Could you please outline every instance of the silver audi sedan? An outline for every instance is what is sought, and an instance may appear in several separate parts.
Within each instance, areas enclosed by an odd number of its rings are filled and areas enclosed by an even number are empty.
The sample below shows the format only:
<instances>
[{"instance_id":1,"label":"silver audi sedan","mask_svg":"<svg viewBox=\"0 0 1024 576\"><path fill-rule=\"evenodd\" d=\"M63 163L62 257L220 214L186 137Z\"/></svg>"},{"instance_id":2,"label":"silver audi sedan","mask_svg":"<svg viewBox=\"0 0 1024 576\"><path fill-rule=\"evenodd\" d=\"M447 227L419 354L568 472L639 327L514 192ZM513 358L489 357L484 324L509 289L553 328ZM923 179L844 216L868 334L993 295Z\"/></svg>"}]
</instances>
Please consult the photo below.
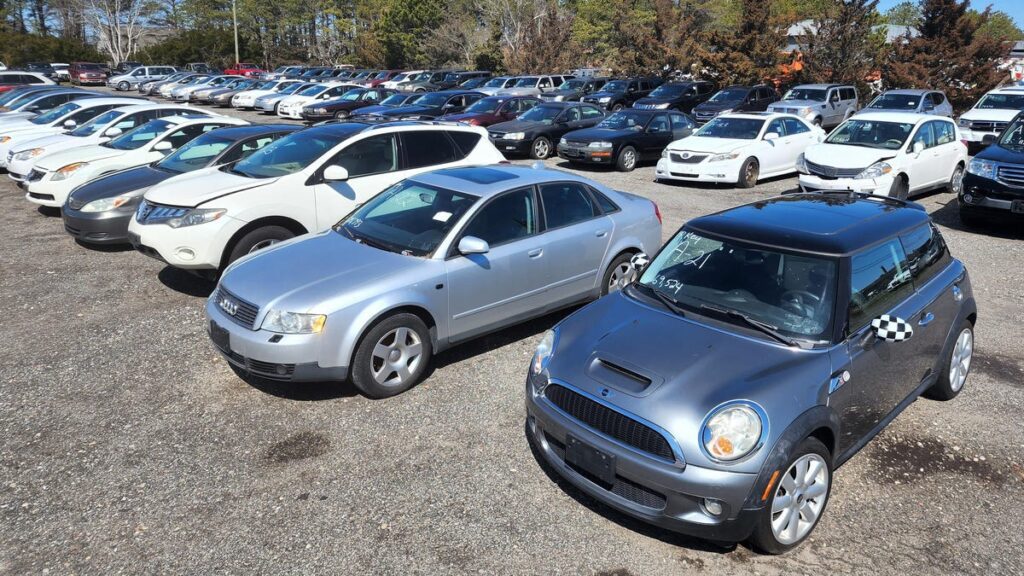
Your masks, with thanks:
<instances>
[{"instance_id":1,"label":"silver audi sedan","mask_svg":"<svg viewBox=\"0 0 1024 576\"><path fill-rule=\"evenodd\" d=\"M435 353L461 342L614 291L629 272L631 255L655 250L661 243L661 216L654 202L561 171L510 165L442 169L411 177L389 188L360 207L328 231L283 242L238 260L226 270L206 306L209 333L214 345L241 374L287 381L350 380L366 397L381 398L396 395L417 384Z\"/></svg>"}]
</instances>

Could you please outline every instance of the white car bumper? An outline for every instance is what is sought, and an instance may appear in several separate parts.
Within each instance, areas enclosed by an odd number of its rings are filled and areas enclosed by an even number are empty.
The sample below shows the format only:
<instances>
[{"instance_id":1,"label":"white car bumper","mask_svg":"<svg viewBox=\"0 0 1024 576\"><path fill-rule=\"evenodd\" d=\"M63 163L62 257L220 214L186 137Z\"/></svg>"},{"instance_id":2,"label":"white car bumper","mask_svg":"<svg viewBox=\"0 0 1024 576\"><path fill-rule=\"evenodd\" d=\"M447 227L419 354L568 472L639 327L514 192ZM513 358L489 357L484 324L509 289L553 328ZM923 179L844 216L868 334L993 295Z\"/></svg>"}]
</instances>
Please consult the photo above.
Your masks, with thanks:
<instances>
[{"instance_id":1,"label":"white car bumper","mask_svg":"<svg viewBox=\"0 0 1024 576\"><path fill-rule=\"evenodd\" d=\"M235 108L251 108L254 106L255 100L254 98L246 97L239 98L238 96L232 98L231 105Z\"/></svg>"},{"instance_id":2,"label":"white car bumper","mask_svg":"<svg viewBox=\"0 0 1024 576\"><path fill-rule=\"evenodd\" d=\"M723 183L736 183L739 178L739 173L742 166L743 159L708 162L704 159L697 163L690 163L674 162L667 158L661 158L656 165L656 178L664 180L693 181Z\"/></svg>"},{"instance_id":3,"label":"white car bumper","mask_svg":"<svg viewBox=\"0 0 1024 576\"><path fill-rule=\"evenodd\" d=\"M849 191L888 196L894 180L893 176L888 175L874 179L864 179L848 178L826 179L813 175L799 174L799 185L802 191Z\"/></svg>"},{"instance_id":4,"label":"white car bumper","mask_svg":"<svg viewBox=\"0 0 1024 576\"><path fill-rule=\"evenodd\" d=\"M5 162L9 177L15 181L19 181L31 171L37 158L26 160L11 159Z\"/></svg>"},{"instance_id":5,"label":"white car bumper","mask_svg":"<svg viewBox=\"0 0 1024 576\"><path fill-rule=\"evenodd\" d=\"M971 128L963 127L959 127L959 130L963 138L970 143L980 144L987 135L997 136L1001 133L994 131L982 131L972 130Z\"/></svg>"},{"instance_id":6,"label":"white car bumper","mask_svg":"<svg viewBox=\"0 0 1024 576\"><path fill-rule=\"evenodd\" d=\"M200 270L214 270L220 267L224 249L232 236L247 223L226 215L212 222L180 228L173 228L164 223L140 224L133 215L128 227L129 238L138 250L149 256L160 259L176 268Z\"/></svg>"},{"instance_id":7,"label":"white car bumper","mask_svg":"<svg viewBox=\"0 0 1024 576\"><path fill-rule=\"evenodd\" d=\"M61 207L66 201L68 196L73 189L91 179L84 175L74 174L70 177L63 180L53 181L54 172L44 172L41 178L30 181L23 181L20 185L27 190L26 199L36 204L49 207Z\"/></svg>"},{"instance_id":8,"label":"white car bumper","mask_svg":"<svg viewBox=\"0 0 1024 576\"><path fill-rule=\"evenodd\" d=\"M293 105L288 107L279 107L277 114L280 117L299 120L302 120L302 106L297 105Z\"/></svg>"}]
</instances>

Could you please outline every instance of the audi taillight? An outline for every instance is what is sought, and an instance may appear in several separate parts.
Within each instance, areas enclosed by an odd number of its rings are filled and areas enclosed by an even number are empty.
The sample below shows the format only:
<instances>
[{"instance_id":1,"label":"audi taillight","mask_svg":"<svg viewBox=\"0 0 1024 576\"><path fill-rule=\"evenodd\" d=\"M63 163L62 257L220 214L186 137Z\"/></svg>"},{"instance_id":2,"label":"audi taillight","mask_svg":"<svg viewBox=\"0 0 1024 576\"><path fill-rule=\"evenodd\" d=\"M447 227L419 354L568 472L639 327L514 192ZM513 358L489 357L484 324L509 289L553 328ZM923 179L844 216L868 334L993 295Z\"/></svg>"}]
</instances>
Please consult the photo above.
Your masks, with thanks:
<instances>
[{"instance_id":1,"label":"audi taillight","mask_svg":"<svg viewBox=\"0 0 1024 576\"><path fill-rule=\"evenodd\" d=\"M663 224L662 215L658 206L656 202L652 201L651 201L654 208L655 214L659 222L659 224Z\"/></svg>"}]
</instances>

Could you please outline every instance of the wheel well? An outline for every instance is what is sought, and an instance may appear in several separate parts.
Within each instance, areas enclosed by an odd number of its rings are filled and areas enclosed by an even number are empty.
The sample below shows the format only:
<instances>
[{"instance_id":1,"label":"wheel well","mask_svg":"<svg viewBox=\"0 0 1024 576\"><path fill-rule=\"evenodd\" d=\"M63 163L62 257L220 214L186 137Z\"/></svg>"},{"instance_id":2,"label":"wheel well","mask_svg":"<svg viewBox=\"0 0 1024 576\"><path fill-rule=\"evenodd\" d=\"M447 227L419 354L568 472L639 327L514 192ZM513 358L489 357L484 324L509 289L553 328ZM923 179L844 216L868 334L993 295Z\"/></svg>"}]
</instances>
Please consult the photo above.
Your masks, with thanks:
<instances>
[{"instance_id":1,"label":"wheel well","mask_svg":"<svg viewBox=\"0 0 1024 576\"><path fill-rule=\"evenodd\" d=\"M289 218L277 216L257 219L247 224L241 229L234 234L227 244L222 254L221 263L221 270L225 267L227 258L241 238L250 232L256 229L268 226L281 226L293 232L296 236L308 233L305 227L296 221Z\"/></svg>"},{"instance_id":2,"label":"wheel well","mask_svg":"<svg viewBox=\"0 0 1024 576\"><path fill-rule=\"evenodd\" d=\"M832 430L826 427L820 427L811 432L809 436L818 440L824 444L834 459L835 455L835 436Z\"/></svg>"},{"instance_id":3,"label":"wheel well","mask_svg":"<svg viewBox=\"0 0 1024 576\"><path fill-rule=\"evenodd\" d=\"M967 321L971 324L972 328L976 323L977 314L975 313L971 313L966 317Z\"/></svg>"},{"instance_id":4,"label":"wheel well","mask_svg":"<svg viewBox=\"0 0 1024 576\"><path fill-rule=\"evenodd\" d=\"M378 323L391 316L402 313L410 313L420 318L427 326L431 337L434 350L436 351L437 337L436 322L430 312L420 306L410 305L407 305L385 310L376 315L364 328L361 332L352 351L353 357L359 344L370 329ZM352 360L352 356L348 360L351 365Z\"/></svg>"}]
</instances>

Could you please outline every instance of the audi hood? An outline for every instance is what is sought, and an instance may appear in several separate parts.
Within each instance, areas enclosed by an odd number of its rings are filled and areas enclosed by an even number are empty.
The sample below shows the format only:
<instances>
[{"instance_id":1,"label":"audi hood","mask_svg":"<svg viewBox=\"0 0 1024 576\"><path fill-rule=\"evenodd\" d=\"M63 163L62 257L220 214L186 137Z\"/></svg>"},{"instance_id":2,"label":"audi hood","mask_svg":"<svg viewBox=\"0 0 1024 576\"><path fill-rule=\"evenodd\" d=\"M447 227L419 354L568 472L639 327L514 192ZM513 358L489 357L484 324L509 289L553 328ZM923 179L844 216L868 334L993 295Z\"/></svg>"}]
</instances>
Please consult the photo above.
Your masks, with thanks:
<instances>
[{"instance_id":1,"label":"audi hood","mask_svg":"<svg viewBox=\"0 0 1024 576\"><path fill-rule=\"evenodd\" d=\"M809 146L805 151L804 156L807 161L830 167L851 169L858 168L866 168L879 161L893 158L898 150L883 150L860 146L822 143Z\"/></svg>"},{"instance_id":2,"label":"audi hood","mask_svg":"<svg viewBox=\"0 0 1024 576\"><path fill-rule=\"evenodd\" d=\"M148 202L167 205L187 207L196 207L220 197L274 183L279 178L250 178L229 172L219 167L210 167L177 176L156 185L146 193L145 198Z\"/></svg>"}]
</instances>

